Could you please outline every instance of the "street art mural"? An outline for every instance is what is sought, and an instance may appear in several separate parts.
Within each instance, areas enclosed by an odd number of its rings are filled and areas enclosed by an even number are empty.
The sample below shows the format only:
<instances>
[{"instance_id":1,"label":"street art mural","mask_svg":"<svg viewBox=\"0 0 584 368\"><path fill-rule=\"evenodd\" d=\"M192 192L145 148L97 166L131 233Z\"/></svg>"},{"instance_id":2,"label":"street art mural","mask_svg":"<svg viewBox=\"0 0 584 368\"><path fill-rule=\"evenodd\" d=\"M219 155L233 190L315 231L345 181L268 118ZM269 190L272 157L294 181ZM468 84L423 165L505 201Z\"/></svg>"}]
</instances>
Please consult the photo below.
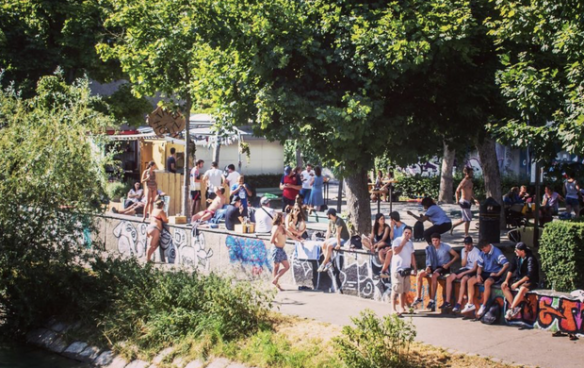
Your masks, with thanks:
<instances>
[{"instance_id":1,"label":"street art mural","mask_svg":"<svg viewBox=\"0 0 584 368\"><path fill-rule=\"evenodd\" d=\"M538 327L542 329L548 329L557 330L568 333L584 335L584 303L578 300L573 300L561 297L539 296L538 304L537 323Z\"/></svg>"},{"instance_id":2,"label":"street art mural","mask_svg":"<svg viewBox=\"0 0 584 368\"><path fill-rule=\"evenodd\" d=\"M252 275L259 276L263 274L266 269L270 272L272 271L272 266L268 256L268 251L263 241L259 239L231 236L233 235L227 235L225 242L229 252L230 262L239 264L245 267L250 267Z\"/></svg>"},{"instance_id":3,"label":"street art mural","mask_svg":"<svg viewBox=\"0 0 584 368\"><path fill-rule=\"evenodd\" d=\"M210 266L209 260L213 255L213 250L205 248L205 243L204 234L200 233L195 236L189 236L186 230L178 228L171 228L165 227L161 234L158 252L157 261L172 264L178 264L196 267L201 270L208 271ZM141 258L145 257L148 244L146 230L147 224L128 221L120 221L113 229L113 235L117 242L117 252L122 255Z\"/></svg>"}]
</instances>

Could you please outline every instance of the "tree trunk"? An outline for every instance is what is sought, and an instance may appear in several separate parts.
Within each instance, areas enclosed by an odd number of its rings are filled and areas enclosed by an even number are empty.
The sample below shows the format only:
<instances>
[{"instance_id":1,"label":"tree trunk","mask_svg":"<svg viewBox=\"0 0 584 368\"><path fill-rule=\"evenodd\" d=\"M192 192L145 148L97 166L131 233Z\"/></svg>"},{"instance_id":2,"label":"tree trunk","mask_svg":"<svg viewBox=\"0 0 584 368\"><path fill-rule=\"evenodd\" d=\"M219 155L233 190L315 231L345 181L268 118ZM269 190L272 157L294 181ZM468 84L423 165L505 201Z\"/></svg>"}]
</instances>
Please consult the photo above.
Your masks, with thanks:
<instances>
[{"instance_id":1,"label":"tree trunk","mask_svg":"<svg viewBox=\"0 0 584 368\"><path fill-rule=\"evenodd\" d=\"M303 167L303 161L300 148L297 147L295 152L296 160L296 166L299 167Z\"/></svg>"},{"instance_id":2,"label":"tree trunk","mask_svg":"<svg viewBox=\"0 0 584 368\"><path fill-rule=\"evenodd\" d=\"M185 137L184 165L183 180L183 196L181 206L181 215L189 217L189 211L190 193L189 189L190 181L189 156L193 153L189 152L190 132L189 134L190 124L190 112L192 105L192 99L189 93L186 98L185 109L185 113L184 115L186 120Z\"/></svg>"},{"instance_id":3,"label":"tree trunk","mask_svg":"<svg viewBox=\"0 0 584 368\"><path fill-rule=\"evenodd\" d=\"M439 194L438 201L446 203L453 203L453 168L455 156L455 150L449 148L449 147L445 140L443 143L444 150L441 171L440 189Z\"/></svg>"},{"instance_id":4,"label":"tree trunk","mask_svg":"<svg viewBox=\"0 0 584 368\"><path fill-rule=\"evenodd\" d=\"M349 221L352 223L357 234L371 234L371 211L367 181L367 172L364 168L354 172L352 175L345 178L346 182L346 188L347 206L349 214Z\"/></svg>"},{"instance_id":5,"label":"tree trunk","mask_svg":"<svg viewBox=\"0 0 584 368\"><path fill-rule=\"evenodd\" d=\"M486 197L493 197L501 206L501 229L504 229L506 225L504 211L504 207L502 197L501 180L497 157L495 140L490 137L485 137L481 142L480 138L475 145L478 151L482 169L485 186Z\"/></svg>"},{"instance_id":6,"label":"tree trunk","mask_svg":"<svg viewBox=\"0 0 584 368\"><path fill-rule=\"evenodd\" d=\"M220 150L220 145L221 147L220 141L220 137L218 133L216 135L216 143L213 150L213 161L217 163L219 169L221 168L220 163L219 165Z\"/></svg>"}]
</instances>

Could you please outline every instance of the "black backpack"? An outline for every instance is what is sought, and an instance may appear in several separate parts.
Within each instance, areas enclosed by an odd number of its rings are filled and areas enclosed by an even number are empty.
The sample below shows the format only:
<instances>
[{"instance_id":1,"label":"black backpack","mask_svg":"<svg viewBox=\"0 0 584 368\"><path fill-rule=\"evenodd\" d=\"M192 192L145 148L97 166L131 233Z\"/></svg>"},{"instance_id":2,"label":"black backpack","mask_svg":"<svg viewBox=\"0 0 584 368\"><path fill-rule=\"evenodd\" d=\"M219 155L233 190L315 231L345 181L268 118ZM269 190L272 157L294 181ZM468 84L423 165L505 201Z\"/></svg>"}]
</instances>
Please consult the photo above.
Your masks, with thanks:
<instances>
[{"instance_id":1,"label":"black backpack","mask_svg":"<svg viewBox=\"0 0 584 368\"><path fill-rule=\"evenodd\" d=\"M360 236L359 235L355 235L350 238L350 248L358 249L362 249L363 248L362 244L362 240Z\"/></svg>"},{"instance_id":2,"label":"black backpack","mask_svg":"<svg viewBox=\"0 0 584 368\"><path fill-rule=\"evenodd\" d=\"M424 227L423 222L419 221L417 221L414 226L413 232L413 236L414 240L422 240L424 237Z\"/></svg>"},{"instance_id":3,"label":"black backpack","mask_svg":"<svg viewBox=\"0 0 584 368\"><path fill-rule=\"evenodd\" d=\"M487 311L481 319L482 323L490 325L495 324L497 323L500 317L500 306L495 302L489 307Z\"/></svg>"}]
</instances>

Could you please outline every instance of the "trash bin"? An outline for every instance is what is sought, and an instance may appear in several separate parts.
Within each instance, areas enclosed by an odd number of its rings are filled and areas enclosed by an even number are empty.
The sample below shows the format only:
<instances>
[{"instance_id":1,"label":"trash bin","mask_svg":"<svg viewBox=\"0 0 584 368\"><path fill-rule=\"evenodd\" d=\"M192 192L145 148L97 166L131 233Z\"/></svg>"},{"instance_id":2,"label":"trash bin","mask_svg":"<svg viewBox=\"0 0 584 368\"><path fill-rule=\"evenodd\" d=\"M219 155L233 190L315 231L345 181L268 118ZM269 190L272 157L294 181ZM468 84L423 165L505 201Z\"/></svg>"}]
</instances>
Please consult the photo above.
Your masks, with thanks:
<instances>
[{"instance_id":1,"label":"trash bin","mask_svg":"<svg viewBox=\"0 0 584 368\"><path fill-rule=\"evenodd\" d=\"M479 239L484 239L490 243L500 243L500 228L501 206L493 197L489 197L480 205L479 222Z\"/></svg>"}]
</instances>

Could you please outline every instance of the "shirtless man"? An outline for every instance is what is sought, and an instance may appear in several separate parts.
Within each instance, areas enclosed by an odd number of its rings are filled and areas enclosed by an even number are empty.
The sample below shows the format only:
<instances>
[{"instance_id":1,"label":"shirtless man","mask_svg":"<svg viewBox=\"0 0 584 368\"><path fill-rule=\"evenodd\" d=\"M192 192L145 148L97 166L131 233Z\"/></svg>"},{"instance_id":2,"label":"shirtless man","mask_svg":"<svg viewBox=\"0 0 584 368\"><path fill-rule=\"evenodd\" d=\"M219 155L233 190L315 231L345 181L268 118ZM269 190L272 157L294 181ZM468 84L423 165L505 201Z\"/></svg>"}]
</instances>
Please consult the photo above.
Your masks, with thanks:
<instances>
[{"instance_id":1,"label":"shirtless man","mask_svg":"<svg viewBox=\"0 0 584 368\"><path fill-rule=\"evenodd\" d=\"M225 199L223 194L225 193L225 188L221 187L215 187L215 191L216 197L212 200L208 199L207 201L211 203L207 209L199 212L193 215L191 222L200 221L207 221L214 217L216 211L222 208L225 203Z\"/></svg>"},{"instance_id":2,"label":"shirtless man","mask_svg":"<svg viewBox=\"0 0 584 368\"><path fill-rule=\"evenodd\" d=\"M274 215L272 231L270 242L272 244L271 253L271 257L274 264L273 273L273 279L272 283L281 291L283 291L278 282L282 276L290 268L287 255L284 249L287 237L287 232L283 223L283 216L281 212L279 212ZM280 270L280 263L282 267Z\"/></svg>"},{"instance_id":3,"label":"shirtless man","mask_svg":"<svg viewBox=\"0 0 584 368\"><path fill-rule=\"evenodd\" d=\"M473 195L473 169L470 167L466 167L462 170L465 176L457 188L455 194L456 202L460 205L461 209L462 219L452 225L450 233L453 233L454 228L464 223L465 227L464 237L468 237L469 235L470 222L472 221L472 214L471 209L473 200L478 206L480 203Z\"/></svg>"}]
</instances>

